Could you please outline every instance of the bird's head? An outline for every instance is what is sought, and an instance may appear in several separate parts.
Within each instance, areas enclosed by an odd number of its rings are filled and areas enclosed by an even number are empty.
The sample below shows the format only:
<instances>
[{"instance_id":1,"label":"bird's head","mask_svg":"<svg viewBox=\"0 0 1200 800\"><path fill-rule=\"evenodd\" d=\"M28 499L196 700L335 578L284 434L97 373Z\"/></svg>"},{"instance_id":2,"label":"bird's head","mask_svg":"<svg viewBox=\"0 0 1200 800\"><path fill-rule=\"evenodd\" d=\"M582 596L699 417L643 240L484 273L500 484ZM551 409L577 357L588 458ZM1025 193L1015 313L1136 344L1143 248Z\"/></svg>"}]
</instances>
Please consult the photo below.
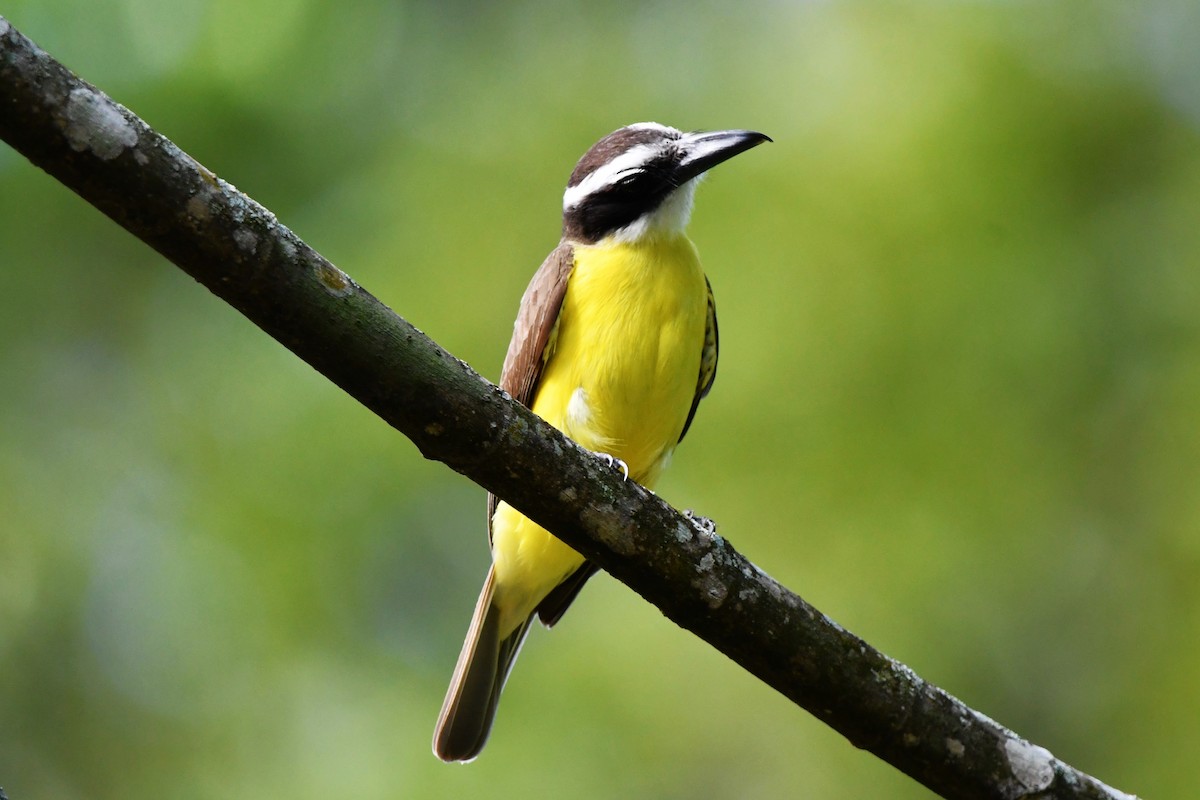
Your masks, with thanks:
<instances>
[{"instance_id":1,"label":"bird's head","mask_svg":"<svg viewBox=\"0 0 1200 800\"><path fill-rule=\"evenodd\" d=\"M594 243L611 236L626 241L635 241L648 235L682 232L689 220L696 180L714 166L765 141L772 141L766 135L746 129L688 133L656 123L638 123L621 128L605 136L588 150L575 167L564 194L564 237L575 242Z\"/></svg>"}]
</instances>

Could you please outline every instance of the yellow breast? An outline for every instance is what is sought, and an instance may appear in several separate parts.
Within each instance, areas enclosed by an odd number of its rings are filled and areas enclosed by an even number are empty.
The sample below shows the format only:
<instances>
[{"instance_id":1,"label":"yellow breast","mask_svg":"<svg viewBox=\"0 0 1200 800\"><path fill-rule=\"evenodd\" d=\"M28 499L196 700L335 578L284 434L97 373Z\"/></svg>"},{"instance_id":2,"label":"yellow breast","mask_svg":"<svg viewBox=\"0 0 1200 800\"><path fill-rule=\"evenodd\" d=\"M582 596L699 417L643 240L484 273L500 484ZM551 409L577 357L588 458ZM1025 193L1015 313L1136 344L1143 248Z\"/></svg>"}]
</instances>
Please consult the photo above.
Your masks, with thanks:
<instances>
[{"instance_id":1,"label":"yellow breast","mask_svg":"<svg viewBox=\"0 0 1200 800\"><path fill-rule=\"evenodd\" d=\"M532 409L586 448L610 454L627 462L632 476L644 483L652 483L676 445L695 394L704 339L707 304L706 282L694 247L685 236L680 235L627 243L608 243L575 247L575 264L560 313L557 331Z\"/></svg>"},{"instance_id":2,"label":"yellow breast","mask_svg":"<svg viewBox=\"0 0 1200 800\"><path fill-rule=\"evenodd\" d=\"M682 235L644 239L634 243L609 243L575 247L575 262L531 410L588 449L607 453L626 462L632 478L652 487L678 442L697 388L707 315L707 285L693 245ZM500 629L505 636L523 622L550 590L583 564L583 557L503 501L493 517L492 543L495 578L494 602L502 614Z\"/></svg>"}]
</instances>

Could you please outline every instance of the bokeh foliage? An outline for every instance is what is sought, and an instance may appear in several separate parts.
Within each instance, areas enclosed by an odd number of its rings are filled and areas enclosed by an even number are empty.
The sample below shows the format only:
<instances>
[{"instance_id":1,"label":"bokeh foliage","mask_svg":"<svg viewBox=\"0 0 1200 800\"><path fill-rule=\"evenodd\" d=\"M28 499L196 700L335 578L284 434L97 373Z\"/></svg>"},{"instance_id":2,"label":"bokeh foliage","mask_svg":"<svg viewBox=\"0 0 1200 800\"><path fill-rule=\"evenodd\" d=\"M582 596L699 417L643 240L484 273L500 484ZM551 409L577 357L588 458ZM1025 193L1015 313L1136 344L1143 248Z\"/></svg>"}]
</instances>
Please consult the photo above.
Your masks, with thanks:
<instances>
[{"instance_id":1,"label":"bokeh foliage","mask_svg":"<svg viewBox=\"0 0 1200 800\"><path fill-rule=\"evenodd\" d=\"M251 195L400 313L494 380L523 285L557 238L560 189L576 157L603 132L645 118L689 128L753 127L777 140L719 168L700 192L693 230L717 293L723 342L719 379L660 489L668 500L711 516L742 551L836 619L982 711L1117 787L1151 797L1187 796L1196 784L1200 727L1200 95L1200 8L1189 0L1070 2L432 3L224 0L9 0L2 13L45 48ZM17 798L929 797L928 791L848 745L605 577L596 578L558 630L534 634L508 688L493 740L477 764L448 768L429 755L429 735L486 564L482 491L437 465L219 301L2 145L0 152L0 784Z\"/></svg>"}]
</instances>

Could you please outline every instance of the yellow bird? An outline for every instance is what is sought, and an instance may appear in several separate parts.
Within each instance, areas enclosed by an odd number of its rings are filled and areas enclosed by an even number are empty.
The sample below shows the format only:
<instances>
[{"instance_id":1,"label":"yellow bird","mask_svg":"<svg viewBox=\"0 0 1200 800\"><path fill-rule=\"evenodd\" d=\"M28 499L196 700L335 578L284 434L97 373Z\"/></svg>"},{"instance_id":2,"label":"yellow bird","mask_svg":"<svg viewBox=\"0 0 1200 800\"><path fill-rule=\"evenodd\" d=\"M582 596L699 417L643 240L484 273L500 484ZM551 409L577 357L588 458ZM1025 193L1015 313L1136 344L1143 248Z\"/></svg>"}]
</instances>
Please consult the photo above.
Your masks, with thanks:
<instances>
[{"instance_id":1,"label":"yellow bird","mask_svg":"<svg viewBox=\"0 0 1200 800\"><path fill-rule=\"evenodd\" d=\"M717 368L718 336L714 299L694 246L685 234L699 177L716 165L769 139L761 133L744 130L687 133L656 123L640 123L618 129L592 146L574 167L563 198L563 237L536 273L523 297L499 385L568 437L609 459L646 487L652 487L690 426L698 405L712 385ZM433 752L445 762L475 759L486 742L503 686L535 615L548 627L557 622L596 567L534 522L489 494L489 530L493 564L488 573L436 727Z\"/></svg>"}]
</instances>

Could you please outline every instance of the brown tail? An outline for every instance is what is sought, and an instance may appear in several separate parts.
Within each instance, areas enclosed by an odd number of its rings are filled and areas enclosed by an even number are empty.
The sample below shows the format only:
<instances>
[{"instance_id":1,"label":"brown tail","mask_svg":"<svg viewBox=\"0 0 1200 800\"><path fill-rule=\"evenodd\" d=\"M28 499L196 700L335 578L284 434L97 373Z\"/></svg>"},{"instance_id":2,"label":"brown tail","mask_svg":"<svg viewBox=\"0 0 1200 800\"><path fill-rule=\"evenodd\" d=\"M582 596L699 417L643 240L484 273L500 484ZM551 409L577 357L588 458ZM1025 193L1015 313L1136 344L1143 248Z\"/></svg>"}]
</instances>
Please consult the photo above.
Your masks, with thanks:
<instances>
[{"instance_id":1,"label":"brown tail","mask_svg":"<svg viewBox=\"0 0 1200 800\"><path fill-rule=\"evenodd\" d=\"M472 760L479 754L485 744L494 719L501 691L528 630L532 616L501 640L499 609L493 605L494 571L490 569L482 590L435 729L433 749L438 758L447 762Z\"/></svg>"}]
</instances>

